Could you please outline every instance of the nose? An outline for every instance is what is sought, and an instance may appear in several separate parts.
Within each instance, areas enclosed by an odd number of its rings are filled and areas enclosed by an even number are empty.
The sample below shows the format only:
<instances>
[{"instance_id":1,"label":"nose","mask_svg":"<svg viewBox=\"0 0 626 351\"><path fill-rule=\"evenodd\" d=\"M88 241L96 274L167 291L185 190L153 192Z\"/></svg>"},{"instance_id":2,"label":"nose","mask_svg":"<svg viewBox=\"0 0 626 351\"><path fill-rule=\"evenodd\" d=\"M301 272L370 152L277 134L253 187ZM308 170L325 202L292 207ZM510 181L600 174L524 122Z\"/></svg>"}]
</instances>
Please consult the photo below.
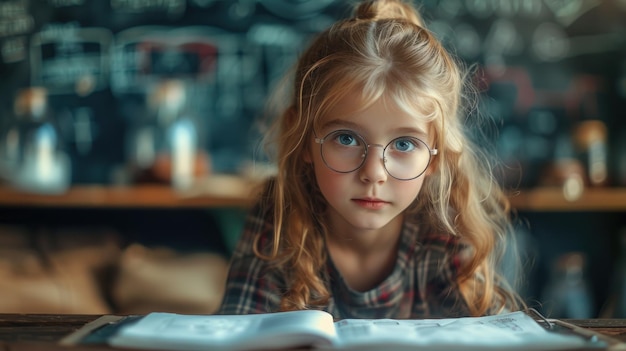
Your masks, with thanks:
<instances>
[{"instance_id":1,"label":"nose","mask_svg":"<svg viewBox=\"0 0 626 351\"><path fill-rule=\"evenodd\" d=\"M384 146L376 144L369 144L368 147L368 151L366 157L363 164L359 170L359 176L361 181L366 182L382 182L386 181L388 175L386 169L385 169L383 153L384 153Z\"/></svg>"}]
</instances>

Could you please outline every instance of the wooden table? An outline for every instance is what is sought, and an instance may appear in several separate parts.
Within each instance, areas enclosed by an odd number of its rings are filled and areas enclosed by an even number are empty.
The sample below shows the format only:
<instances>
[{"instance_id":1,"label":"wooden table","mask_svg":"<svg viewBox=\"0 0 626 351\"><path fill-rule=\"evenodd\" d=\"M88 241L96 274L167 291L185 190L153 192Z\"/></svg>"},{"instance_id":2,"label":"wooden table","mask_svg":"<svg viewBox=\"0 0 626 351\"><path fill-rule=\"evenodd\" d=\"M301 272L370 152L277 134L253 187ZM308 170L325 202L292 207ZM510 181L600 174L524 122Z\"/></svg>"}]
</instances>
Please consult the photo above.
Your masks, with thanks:
<instances>
[{"instance_id":1,"label":"wooden table","mask_svg":"<svg viewBox=\"0 0 626 351\"><path fill-rule=\"evenodd\" d=\"M61 346L56 343L66 335L77 330L87 323L96 319L99 315L59 315L37 314L0 314L0 351L13 351L17 350L26 351L53 350L84 350L97 351L112 350L104 346L89 346L79 347ZM626 319L601 319L573 320L564 320L578 326L607 335L626 343Z\"/></svg>"},{"instance_id":2,"label":"wooden table","mask_svg":"<svg viewBox=\"0 0 626 351\"><path fill-rule=\"evenodd\" d=\"M0 351L25 350L74 350L79 348L62 347L56 343L65 336L79 329L87 323L96 319L100 315L61 315L39 314L0 314ZM84 350L106 350L106 347L94 347L90 346Z\"/></svg>"}]
</instances>

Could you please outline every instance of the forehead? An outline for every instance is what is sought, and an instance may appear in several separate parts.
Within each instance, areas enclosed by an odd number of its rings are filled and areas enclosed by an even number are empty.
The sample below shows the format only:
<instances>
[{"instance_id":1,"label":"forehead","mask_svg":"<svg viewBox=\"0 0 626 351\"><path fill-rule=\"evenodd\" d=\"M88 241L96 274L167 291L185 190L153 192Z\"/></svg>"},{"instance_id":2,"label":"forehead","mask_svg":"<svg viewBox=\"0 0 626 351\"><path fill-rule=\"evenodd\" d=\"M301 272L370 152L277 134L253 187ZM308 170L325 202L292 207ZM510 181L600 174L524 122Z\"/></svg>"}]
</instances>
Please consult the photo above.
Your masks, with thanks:
<instances>
[{"instance_id":1,"label":"forehead","mask_svg":"<svg viewBox=\"0 0 626 351\"><path fill-rule=\"evenodd\" d=\"M393 100L384 96L373 101L368 101L357 93L350 93L339 99L323 114L318 122L320 129L328 131L333 129L342 128L357 129L361 132L367 134L389 133L408 132L416 134L428 135L430 123L428 119L416 111L411 111L403 108Z\"/></svg>"}]
</instances>

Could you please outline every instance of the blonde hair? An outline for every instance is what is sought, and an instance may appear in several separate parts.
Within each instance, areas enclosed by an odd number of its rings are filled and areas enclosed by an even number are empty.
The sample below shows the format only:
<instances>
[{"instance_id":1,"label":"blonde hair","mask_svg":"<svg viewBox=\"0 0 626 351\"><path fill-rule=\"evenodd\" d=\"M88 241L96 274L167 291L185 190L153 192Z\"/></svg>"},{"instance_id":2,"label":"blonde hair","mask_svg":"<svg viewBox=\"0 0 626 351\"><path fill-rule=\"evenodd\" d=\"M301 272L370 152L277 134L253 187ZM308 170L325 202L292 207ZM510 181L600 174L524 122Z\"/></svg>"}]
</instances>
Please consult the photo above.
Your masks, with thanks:
<instances>
[{"instance_id":1,"label":"blonde hair","mask_svg":"<svg viewBox=\"0 0 626 351\"><path fill-rule=\"evenodd\" d=\"M487 159L473 145L464 128L464 117L461 109L465 80L460 66L425 26L417 10L401 0L362 1L355 9L353 18L340 21L319 35L302 55L294 72L293 89L288 106L278 120L276 132L278 175L267 190L268 207L273 214L274 228L272 252L255 252L260 256L272 261L284 274L289 286L282 296L281 310L305 309L326 304L330 296L325 280L326 253L324 239L326 228L324 222L325 201L317 187L312 168L302 157L322 116L349 92L362 91L363 108L380 98L387 99L410 113L426 117L430 123L429 135L434 136L430 143L438 148L440 154L433 160L431 174L425 178L421 193L409 209L410 213L425 213L423 227L457 236L474 248L458 276L458 285L472 315L482 315L490 311L494 301L500 301L503 307L517 307L515 295L500 284L495 268L498 252L509 228L508 201L493 177Z\"/></svg>"}]
</instances>

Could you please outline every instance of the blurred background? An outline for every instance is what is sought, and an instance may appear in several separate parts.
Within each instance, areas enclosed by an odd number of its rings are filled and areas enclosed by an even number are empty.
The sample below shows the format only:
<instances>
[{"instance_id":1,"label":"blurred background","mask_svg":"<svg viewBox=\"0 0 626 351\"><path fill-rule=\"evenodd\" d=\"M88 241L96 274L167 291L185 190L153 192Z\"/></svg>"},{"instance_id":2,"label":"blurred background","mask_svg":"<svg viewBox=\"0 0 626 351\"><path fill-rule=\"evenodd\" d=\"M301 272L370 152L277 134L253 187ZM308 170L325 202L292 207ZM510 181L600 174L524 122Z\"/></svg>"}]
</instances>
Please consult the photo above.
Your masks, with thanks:
<instances>
[{"instance_id":1,"label":"blurred background","mask_svg":"<svg viewBox=\"0 0 626 351\"><path fill-rule=\"evenodd\" d=\"M266 99L313 35L351 12L351 0L1 0L0 9L0 312L133 313L160 310L194 313L213 313L221 298L227 261L241 228L249 191L269 171L259 145ZM474 134L500 162L495 175L510 190L522 267L507 266L509 275L529 304L549 316L563 318L626 317L626 118L626 0L425 0L418 2L429 27L457 57L473 68L471 77L480 93L468 120Z\"/></svg>"}]
</instances>

